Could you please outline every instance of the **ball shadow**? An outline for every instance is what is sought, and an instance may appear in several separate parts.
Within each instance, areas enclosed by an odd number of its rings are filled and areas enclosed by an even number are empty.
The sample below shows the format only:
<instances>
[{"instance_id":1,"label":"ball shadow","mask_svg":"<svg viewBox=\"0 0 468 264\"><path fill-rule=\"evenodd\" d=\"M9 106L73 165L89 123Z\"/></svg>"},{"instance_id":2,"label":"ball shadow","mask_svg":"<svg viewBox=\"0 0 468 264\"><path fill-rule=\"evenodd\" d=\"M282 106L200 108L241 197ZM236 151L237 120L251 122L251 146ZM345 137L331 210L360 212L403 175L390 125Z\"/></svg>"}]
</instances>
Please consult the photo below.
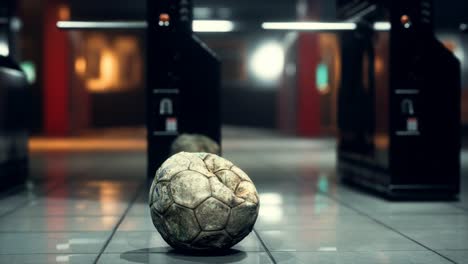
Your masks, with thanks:
<instances>
[{"instance_id":1,"label":"ball shadow","mask_svg":"<svg viewBox=\"0 0 468 264\"><path fill-rule=\"evenodd\" d=\"M185 251L181 251L166 247L157 247L155 248L146 248L124 252L125 253L120 254L120 258L133 263L150 263L150 259L154 263L226 263L231 263L238 262L246 258L247 254L243 251L232 249L220 251L205 251L201 252Z\"/></svg>"}]
</instances>

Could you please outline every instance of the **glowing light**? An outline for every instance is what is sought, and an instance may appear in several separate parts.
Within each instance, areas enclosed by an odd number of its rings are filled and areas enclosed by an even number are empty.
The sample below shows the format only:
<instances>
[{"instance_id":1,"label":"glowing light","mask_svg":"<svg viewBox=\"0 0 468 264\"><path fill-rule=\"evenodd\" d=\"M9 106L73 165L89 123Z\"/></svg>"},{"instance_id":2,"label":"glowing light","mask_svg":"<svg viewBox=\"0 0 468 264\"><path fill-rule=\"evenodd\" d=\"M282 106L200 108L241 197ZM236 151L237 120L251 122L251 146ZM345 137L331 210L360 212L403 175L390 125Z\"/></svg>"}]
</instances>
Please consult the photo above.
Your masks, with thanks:
<instances>
[{"instance_id":1,"label":"glowing light","mask_svg":"<svg viewBox=\"0 0 468 264\"><path fill-rule=\"evenodd\" d=\"M269 42L262 45L254 52L250 62L250 66L253 73L259 80L268 82L277 80L280 76L283 70L284 64L284 52L283 48L279 43L275 42Z\"/></svg>"},{"instance_id":2,"label":"glowing light","mask_svg":"<svg viewBox=\"0 0 468 264\"><path fill-rule=\"evenodd\" d=\"M104 50L101 55L99 68L100 70L100 74L99 78L87 80L87 86L89 90L94 91L104 91L110 89L114 87L118 84L119 80L119 62L116 56L113 52L108 50Z\"/></svg>"},{"instance_id":3,"label":"glowing light","mask_svg":"<svg viewBox=\"0 0 468 264\"><path fill-rule=\"evenodd\" d=\"M283 202L282 196L280 194L274 193L263 193L258 196L260 196L260 200L263 206L265 204L272 205L281 205Z\"/></svg>"},{"instance_id":4,"label":"glowing light","mask_svg":"<svg viewBox=\"0 0 468 264\"><path fill-rule=\"evenodd\" d=\"M328 252L338 251L337 250L337 248L335 247L321 247L320 246L319 251Z\"/></svg>"},{"instance_id":5,"label":"glowing light","mask_svg":"<svg viewBox=\"0 0 468 264\"><path fill-rule=\"evenodd\" d=\"M69 20L70 18L70 9L69 7L65 5L62 5L58 7L58 18L61 20Z\"/></svg>"},{"instance_id":6,"label":"glowing light","mask_svg":"<svg viewBox=\"0 0 468 264\"><path fill-rule=\"evenodd\" d=\"M271 223L280 223L283 218L283 210L281 206L275 205L262 204L260 208L259 215L264 221Z\"/></svg>"},{"instance_id":7,"label":"glowing light","mask_svg":"<svg viewBox=\"0 0 468 264\"><path fill-rule=\"evenodd\" d=\"M0 55L3 56L7 57L9 54L9 48L7 43L3 42L0 41Z\"/></svg>"},{"instance_id":8,"label":"glowing light","mask_svg":"<svg viewBox=\"0 0 468 264\"><path fill-rule=\"evenodd\" d=\"M373 28L374 26L374 30L379 31L389 31L391 28L391 23L389 22L375 22Z\"/></svg>"},{"instance_id":9,"label":"glowing light","mask_svg":"<svg viewBox=\"0 0 468 264\"><path fill-rule=\"evenodd\" d=\"M32 84L36 82L36 69L35 64L31 61L25 61L20 63L20 68L22 69L26 76L27 80L29 84Z\"/></svg>"},{"instance_id":10,"label":"glowing light","mask_svg":"<svg viewBox=\"0 0 468 264\"><path fill-rule=\"evenodd\" d=\"M346 30L355 30L357 26L355 23L337 23L315 22L266 22L262 24L262 29L273 30L287 30L310 31L325 31Z\"/></svg>"},{"instance_id":11,"label":"glowing light","mask_svg":"<svg viewBox=\"0 0 468 264\"><path fill-rule=\"evenodd\" d=\"M324 93L328 92L329 84L329 76L328 65L324 63L320 63L317 67L316 72L316 81L317 89L318 89L320 93Z\"/></svg>"},{"instance_id":12,"label":"glowing light","mask_svg":"<svg viewBox=\"0 0 468 264\"><path fill-rule=\"evenodd\" d=\"M349 22L291 22L266 22L262 24L262 28L268 30L281 30L304 31L345 31L354 30L358 27L355 23ZM373 29L379 31L387 31L391 29L391 22L374 22Z\"/></svg>"},{"instance_id":13,"label":"glowing light","mask_svg":"<svg viewBox=\"0 0 468 264\"><path fill-rule=\"evenodd\" d=\"M193 31L198 32L229 32L233 31L235 27L233 22L232 21L224 20L195 20L192 25L193 29Z\"/></svg>"},{"instance_id":14,"label":"glowing light","mask_svg":"<svg viewBox=\"0 0 468 264\"><path fill-rule=\"evenodd\" d=\"M70 262L70 256L66 255L58 255L60 256L56 256L56 262L59 263L66 263Z\"/></svg>"},{"instance_id":15,"label":"glowing light","mask_svg":"<svg viewBox=\"0 0 468 264\"><path fill-rule=\"evenodd\" d=\"M58 28L65 29L145 29L149 27L146 21L131 21L127 22L117 21L58 21L56 25ZM235 30L235 23L231 21L227 20L194 20L192 24L193 31L198 32L230 32ZM168 25L169 21L158 21L164 25Z\"/></svg>"},{"instance_id":16,"label":"glowing light","mask_svg":"<svg viewBox=\"0 0 468 264\"><path fill-rule=\"evenodd\" d=\"M75 70L76 74L83 76L86 72L87 65L86 61L84 57L77 57L75 61Z\"/></svg>"}]
</instances>

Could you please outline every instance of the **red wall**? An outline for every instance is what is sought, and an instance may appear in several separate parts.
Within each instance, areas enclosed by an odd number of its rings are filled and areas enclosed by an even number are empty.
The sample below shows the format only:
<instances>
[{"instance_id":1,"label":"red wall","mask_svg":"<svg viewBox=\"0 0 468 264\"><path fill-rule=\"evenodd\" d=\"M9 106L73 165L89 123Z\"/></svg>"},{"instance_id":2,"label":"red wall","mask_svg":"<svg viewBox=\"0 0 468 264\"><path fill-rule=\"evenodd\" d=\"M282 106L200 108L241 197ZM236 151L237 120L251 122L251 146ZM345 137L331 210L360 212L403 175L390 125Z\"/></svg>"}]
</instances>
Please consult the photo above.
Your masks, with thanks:
<instances>
[{"instance_id":1,"label":"red wall","mask_svg":"<svg viewBox=\"0 0 468 264\"><path fill-rule=\"evenodd\" d=\"M43 67L44 77L44 126L45 134L49 136L63 136L68 135L70 131L69 112L69 55L69 45L66 32L57 29L56 24L58 20L58 10L59 6L65 3L59 0L45 0L44 27L44 63Z\"/></svg>"},{"instance_id":2,"label":"red wall","mask_svg":"<svg viewBox=\"0 0 468 264\"><path fill-rule=\"evenodd\" d=\"M316 68L320 60L320 54L318 35L313 33L300 33L298 38L297 69L298 92L297 97L298 106L297 111L297 135L304 136L312 137L320 135L320 95L316 86Z\"/></svg>"}]
</instances>

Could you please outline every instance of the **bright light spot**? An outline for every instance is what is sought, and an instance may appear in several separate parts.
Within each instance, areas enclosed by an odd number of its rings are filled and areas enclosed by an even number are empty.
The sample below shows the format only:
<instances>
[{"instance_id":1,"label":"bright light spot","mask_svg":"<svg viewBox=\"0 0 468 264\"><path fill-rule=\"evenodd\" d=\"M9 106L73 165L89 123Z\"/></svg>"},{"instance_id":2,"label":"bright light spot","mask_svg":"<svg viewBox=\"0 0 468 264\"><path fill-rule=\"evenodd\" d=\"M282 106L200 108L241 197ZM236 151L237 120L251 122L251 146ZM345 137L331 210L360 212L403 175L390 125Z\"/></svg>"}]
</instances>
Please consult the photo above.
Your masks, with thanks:
<instances>
[{"instance_id":1,"label":"bright light spot","mask_svg":"<svg viewBox=\"0 0 468 264\"><path fill-rule=\"evenodd\" d=\"M77 57L75 61L75 71L77 75L83 76L86 72L87 65L86 60L84 57Z\"/></svg>"},{"instance_id":2,"label":"bright light spot","mask_svg":"<svg viewBox=\"0 0 468 264\"><path fill-rule=\"evenodd\" d=\"M259 215L264 221L271 223L280 223L283 218L283 210L281 206L276 205L262 204L260 208Z\"/></svg>"},{"instance_id":3,"label":"bright light spot","mask_svg":"<svg viewBox=\"0 0 468 264\"><path fill-rule=\"evenodd\" d=\"M463 49L461 49L457 47L454 51L454 55L461 61L459 62L462 62L463 64L465 56Z\"/></svg>"},{"instance_id":4,"label":"bright light spot","mask_svg":"<svg viewBox=\"0 0 468 264\"><path fill-rule=\"evenodd\" d=\"M20 68L22 69L26 76L27 80L29 84L32 84L36 82L36 69L35 64L31 61L25 61L20 63Z\"/></svg>"},{"instance_id":5,"label":"bright light spot","mask_svg":"<svg viewBox=\"0 0 468 264\"><path fill-rule=\"evenodd\" d=\"M56 256L56 262L59 263L66 263L70 261L70 256L64 255L58 255L60 256Z\"/></svg>"},{"instance_id":6,"label":"bright light spot","mask_svg":"<svg viewBox=\"0 0 468 264\"><path fill-rule=\"evenodd\" d=\"M70 18L70 8L66 5L60 5L58 8L58 16L59 20L69 20Z\"/></svg>"},{"instance_id":7,"label":"bright light spot","mask_svg":"<svg viewBox=\"0 0 468 264\"><path fill-rule=\"evenodd\" d=\"M57 250L66 250L70 249L70 245L69 243L66 243L62 244L57 244L56 247Z\"/></svg>"},{"instance_id":8,"label":"bright light spot","mask_svg":"<svg viewBox=\"0 0 468 264\"><path fill-rule=\"evenodd\" d=\"M229 32L233 31L235 27L233 22L232 21L222 20L195 20L192 25L193 29L193 31L198 32Z\"/></svg>"},{"instance_id":9,"label":"bright light spot","mask_svg":"<svg viewBox=\"0 0 468 264\"><path fill-rule=\"evenodd\" d=\"M119 62L117 57L112 51L108 50L104 50L101 54L100 62L99 66L100 74L99 78L87 80L87 86L89 90L97 92L112 88L118 85L119 79Z\"/></svg>"},{"instance_id":10,"label":"bright light spot","mask_svg":"<svg viewBox=\"0 0 468 264\"><path fill-rule=\"evenodd\" d=\"M320 93L326 93L329 89L329 76L328 65L324 63L320 63L317 67L316 72L316 81L317 89L318 89Z\"/></svg>"},{"instance_id":11,"label":"bright light spot","mask_svg":"<svg viewBox=\"0 0 468 264\"><path fill-rule=\"evenodd\" d=\"M269 205L281 205L283 202L282 196L280 194L274 193L263 193L258 196L260 196L260 200L262 204L262 206L266 204Z\"/></svg>"},{"instance_id":12,"label":"bright light spot","mask_svg":"<svg viewBox=\"0 0 468 264\"><path fill-rule=\"evenodd\" d=\"M279 43L275 42L269 42L262 45L254 52L250 62L250 66L253 73L259 80L266 81L273 81L277 80L280 76L283 70L284 64L284 51L282 47Z\"/></svg>"},{"instance_id":13,"label":"bright light spot","mask_svg":"<svg viewBox=\"0 0 468 264\"><path fill-rule=\"evenodd\" d=\"M266 22L262 24L262 29L275 30L288 30L311 31L317 31L338 30L353 30L357 27L355 23L337 23L315 22Z\"/></svg>"},{"instance_id":14,"label":"bright light spot","mask_svg":"<svg viewBox=\"0 0 468 264\"><path fill-rule=\"evenodd\" d=\"M374 30L379 31L389 31L391 28L391 23L389 22L375 22L374 25Z\"/></svg>"},{"instance_id":15,"label":"bright light spot","mask_svg":"<svg viewBox=\"0 0 468 264\"><path fill-rule=\"evenodd\" d=\"M319 250L320 251L330 252L331 251L337 251L337 248L335 247L320 247Z\"/></svg>"},{"instance_id":16,"label":"bright light spot","mask_svg":"<svg viewBox=\"0 0 468 264\"><path fill-rule=\"evenodd\" d=\"M357 27L356 23L348 22L333 22L335 23L327 22L266 22L262 24L262 28L268 30L282 30L305 31L342 31L355 30ZM379 31L387 31L391 29L391 22L374 22L373 29Z\"/></svg>"},{"instance_id":17,"label":"bright light spot","mask_svg":"<svg viewBox=\"0 0 468 264\"><path fill-rule=\"evenodd\" d=\"M0 42L0 55L7 57L9 54L9 49L8 44L4 42Z\"/></svg>"}]
</instances>

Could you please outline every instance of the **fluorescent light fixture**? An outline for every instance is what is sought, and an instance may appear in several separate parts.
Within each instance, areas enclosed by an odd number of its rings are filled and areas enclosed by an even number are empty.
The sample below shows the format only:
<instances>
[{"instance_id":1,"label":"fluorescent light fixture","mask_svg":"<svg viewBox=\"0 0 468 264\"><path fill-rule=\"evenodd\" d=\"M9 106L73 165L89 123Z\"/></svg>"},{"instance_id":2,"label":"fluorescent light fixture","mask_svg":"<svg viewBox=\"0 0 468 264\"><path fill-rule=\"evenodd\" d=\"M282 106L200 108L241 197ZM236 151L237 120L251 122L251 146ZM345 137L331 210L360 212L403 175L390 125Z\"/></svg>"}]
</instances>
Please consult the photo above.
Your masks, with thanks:
<instances>
[{"instance_id":1,"label":"fluorescent light fixture","mask_svg":"<svg viewBox=\"0 0 468 264\"><path fill-rule=\"evenodd\" d=\"M61 29L147 29L147 21L57 21L57 27Z\"/></svg>"},{"instance_id":2,"label":"fluorescent light fixture","mask_svg":"<svg viewBox=\"0 0 468 264\"><path fill-rule=\"evenodd\" d=\"M345 31L354 30L358 27L356 23L348 22L266 22L262 24L262 28L268 30L282 30L305 31ZM391 25L390 22L376 22L373 26L374 30L381 31L387 31L391 29Z\"/></svg>"},{"instance_id":3,"label":"fluorescent light fixture","mask_svg":"<svg viewBox=\"0 0 468 264\"><path fill-rule=\"evenodd\" d=\"M391 23L389 22L375 22L373 26L374 28L374 30L379 31L389 31L391 28Z\"/></svg>"},{"instance_id":4,"label":"fluorescent light fixture","mask_svg":"<svg viewBox=\"0 0 468 264\"><path fill-rule=\"evenodd\" d=\"M63 29L145 29L149 26L146 21L59 21L57 23L57 27ZM192 25L194 32L228 32L233 31L235 27L234 22L226 20L194 20Z\"/></svg>"},{"instance_id":5,"label":"fluorescent light fixture","mask_svg":"<svg viewBox=\"0 0 468 264\"><path fill-rule=\"evenodd\" d=\"M230 32L234 30L234 24L232 21L224 20L194 20L192 25L194 33L195 32Z\"/></svg>"},{"instance_id":6,"label":"fluorescent light fixture","mask_svg":"<svg viewBox=\"0 0 468 264\"><path fill-rule=\"evenodd\" d=\"M266 22L262 24L262 28L269 30L286 30L309 31L329 31L350 30L355 30L357 26L355 23L338 23L316 22Z\"/></svg>"}]
</instances>

